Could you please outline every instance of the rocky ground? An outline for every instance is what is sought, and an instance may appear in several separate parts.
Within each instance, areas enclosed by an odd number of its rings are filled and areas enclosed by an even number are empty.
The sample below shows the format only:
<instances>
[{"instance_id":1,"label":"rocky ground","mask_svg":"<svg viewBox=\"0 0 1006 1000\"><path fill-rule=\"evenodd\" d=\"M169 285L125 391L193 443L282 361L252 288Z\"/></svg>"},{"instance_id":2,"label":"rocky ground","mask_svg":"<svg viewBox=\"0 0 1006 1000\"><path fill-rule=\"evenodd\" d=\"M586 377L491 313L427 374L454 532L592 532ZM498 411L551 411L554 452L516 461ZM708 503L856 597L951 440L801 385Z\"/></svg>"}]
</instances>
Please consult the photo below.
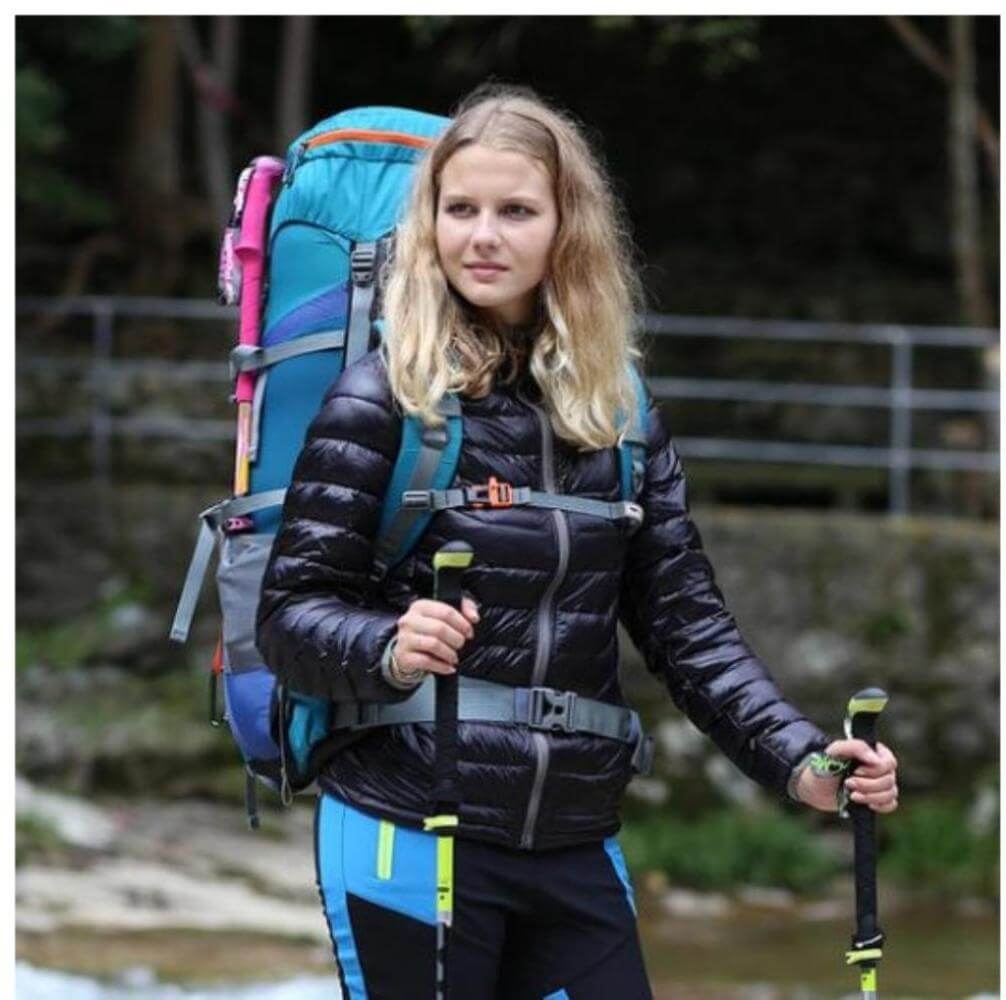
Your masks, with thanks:
<instances>
[{"instance_id":1,"label":"rocky ground","mask_svg":"<svg viewBox=\"0 0 1006 1000\"><path fill-rule=\"evenodd\" d=\"M320 996L335 985L328 935L315 888L311 846L313 814L309 800L281 812L264 804L261 831L249 832L241 808L192 800L120 799L94 804L31 784L22 778L17 781L18 823L34 831L34 840L22 845L16 885L17 959L33 966L84 974L114 984L107 993L73 993L84 997L162 997L158 983L243 983L284 980L307 976L323 977ZM645 945L658 1000L815 1000L842 995L849 976L836 957L847 945L852 887L842 879L815 899L800 899L783 890L742 888L730 894L697 893L670 886L659 875L643 873L637 880ZM986 903L960 901L952 913L957 929L987 968L994 953L995 911ZM932 947L926 931L910 937L907 925L897 930L901 964ZM885 912L905 922L914 914L911 898L885 890ZM717 960L730 970L730 984L704 985ZM899 993L888 996L985 996L978 986L965 992L942 992ZM792 984L764 981L766 969L787 965ZM808 991L799 981L834 983L833 991ZM184 994L249 998L266 994L240 992ZM69 996L65 982L51 996Z\"/></svg>"}]
</instances>

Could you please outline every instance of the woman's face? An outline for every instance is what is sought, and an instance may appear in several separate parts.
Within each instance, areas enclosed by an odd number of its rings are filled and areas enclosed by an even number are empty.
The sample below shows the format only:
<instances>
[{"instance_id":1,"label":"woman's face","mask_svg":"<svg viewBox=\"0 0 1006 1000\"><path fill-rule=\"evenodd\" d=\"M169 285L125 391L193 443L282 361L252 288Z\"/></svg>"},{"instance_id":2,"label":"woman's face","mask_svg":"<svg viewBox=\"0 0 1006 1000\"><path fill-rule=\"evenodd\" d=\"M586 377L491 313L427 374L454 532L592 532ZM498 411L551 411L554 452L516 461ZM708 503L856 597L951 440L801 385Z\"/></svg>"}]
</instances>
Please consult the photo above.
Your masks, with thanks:
<instances>
[{"instance_id":1,"label":"woman's face","mask_svg":"<svg viewBox=\"0 0 1006 1000\"><path fill-rule=\"evenodd\" d=\"M550 252L558 224L558 213L549 175L541 162L519 153L498 151L476 143L460 149L447 160L441 171L439 199L436 208L436 238L440 264L451 286L469 303L499 322L510 325L525 323L533 318L538 286L548 272Z\"/></svg>"}]
</instances>

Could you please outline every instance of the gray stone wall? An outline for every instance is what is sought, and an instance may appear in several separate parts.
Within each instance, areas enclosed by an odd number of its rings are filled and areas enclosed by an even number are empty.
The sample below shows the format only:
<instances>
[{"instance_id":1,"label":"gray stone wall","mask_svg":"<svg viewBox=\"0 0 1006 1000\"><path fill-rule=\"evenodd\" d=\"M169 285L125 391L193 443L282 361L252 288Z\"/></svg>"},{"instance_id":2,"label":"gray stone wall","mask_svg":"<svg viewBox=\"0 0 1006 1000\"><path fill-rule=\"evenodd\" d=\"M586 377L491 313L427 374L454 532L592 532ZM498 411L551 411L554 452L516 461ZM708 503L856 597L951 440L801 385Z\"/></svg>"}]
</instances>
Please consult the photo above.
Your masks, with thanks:
<instances>
[{"instance_id":1,"label":"gray stone wall","mask_svg":"<svg viewBox=\"0 0 1006 1000\"><path fill-rule=\"evenodd\" d=\"M952 791L995 773L998 751L999 638L998 528L991 524L951 520L900 519L834 513L699 507L693 511L720 586L745 638L771 671L785 695L826 731L838 735L846 699L862 686L881 685L892 697L880 737L899 753L903 788ZM88 615L103 595L125 593L130 607L115 609L115 629L103 647L89 653L76 689L87 691L86 671L115 669L152 679L208 661L216 640L215 594L206 586L190 646L183 650L165 638L195 536L195 513L219 498L211 488L136 486L99 490L89 485L21 484L17 493L18 629L44 631ZM623 634L623 674L626 691L660 732L662 785L638 785L640 793L689 795L688 784L698 775L713 781L726 797L749 797L758 793L681 716ZM34 685L19 674L19 700L43 698L47 685ZM204 686L192 677L192 702L203 710Z\"/></svg>"}]
</instances>

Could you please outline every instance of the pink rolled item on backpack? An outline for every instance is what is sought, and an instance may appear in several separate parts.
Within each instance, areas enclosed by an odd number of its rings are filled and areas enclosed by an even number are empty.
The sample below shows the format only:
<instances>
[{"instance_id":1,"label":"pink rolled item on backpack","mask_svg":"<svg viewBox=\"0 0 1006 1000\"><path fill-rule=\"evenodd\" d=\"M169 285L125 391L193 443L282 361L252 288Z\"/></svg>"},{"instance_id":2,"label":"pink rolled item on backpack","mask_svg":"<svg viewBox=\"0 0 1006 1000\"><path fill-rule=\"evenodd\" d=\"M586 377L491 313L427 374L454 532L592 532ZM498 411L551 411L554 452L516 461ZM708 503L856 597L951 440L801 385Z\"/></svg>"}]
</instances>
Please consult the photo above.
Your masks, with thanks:
<instances>
[{"instance_id":1,"label":"pink rolled item on backpack","mask_svg":"<svg viewBox=\"0 0 1006 1000\"><path fill-rule=\"evenodd\" d=\"M264 156L253 159L241 212L239 236L232 250L240 265L240 300L239 345L256 346L260 343L262 311L262 289L268 233L268 216L275 188L284 171L284 162L276 157ZM251 436L252 406L255 384L254 372L238 373L234 398L238 406L238 418L234 486L234 496L247 494L249 487L249 452Z\"/></svg>"}]
</instances>

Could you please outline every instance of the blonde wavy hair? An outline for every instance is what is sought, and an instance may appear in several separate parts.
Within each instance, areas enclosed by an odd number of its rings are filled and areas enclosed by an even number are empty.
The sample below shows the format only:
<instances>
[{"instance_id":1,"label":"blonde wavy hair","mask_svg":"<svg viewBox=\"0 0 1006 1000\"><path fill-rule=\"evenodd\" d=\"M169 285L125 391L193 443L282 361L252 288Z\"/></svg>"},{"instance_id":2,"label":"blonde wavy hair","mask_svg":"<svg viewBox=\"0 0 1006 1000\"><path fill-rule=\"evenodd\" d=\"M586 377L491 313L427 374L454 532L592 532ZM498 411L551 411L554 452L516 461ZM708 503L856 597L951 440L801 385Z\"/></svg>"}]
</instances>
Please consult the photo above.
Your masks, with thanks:
<instances>
[{"instance_id":1,"label":"blonde wavy hair","mask_svg":"<svg viewBox=\"0 0 1006 1000\"><path fill-rule=\"evenodd\" d=\"M583 451L616 446L636 403L626 364L642 359L635 322L643 300L630 233L603 166L573 119L525 88L494 84L480 86L460 103L449 126L421 162L382 282L386 334L382 346L392 390L405 414L418 415L428 427L445 423L436 406L445 394L454 392L476 397L488 394L497 375L505 382L514 381L526 363L542 393L555 434ZM537 320L531 330L499 327L480 315L449 285L439 261L435 230L440 178L445 164L457 150L475 143L497 150L520 153L543 163L551 179L559 217L547 274L538 290Z\"/></svg>"}]
</instances>

